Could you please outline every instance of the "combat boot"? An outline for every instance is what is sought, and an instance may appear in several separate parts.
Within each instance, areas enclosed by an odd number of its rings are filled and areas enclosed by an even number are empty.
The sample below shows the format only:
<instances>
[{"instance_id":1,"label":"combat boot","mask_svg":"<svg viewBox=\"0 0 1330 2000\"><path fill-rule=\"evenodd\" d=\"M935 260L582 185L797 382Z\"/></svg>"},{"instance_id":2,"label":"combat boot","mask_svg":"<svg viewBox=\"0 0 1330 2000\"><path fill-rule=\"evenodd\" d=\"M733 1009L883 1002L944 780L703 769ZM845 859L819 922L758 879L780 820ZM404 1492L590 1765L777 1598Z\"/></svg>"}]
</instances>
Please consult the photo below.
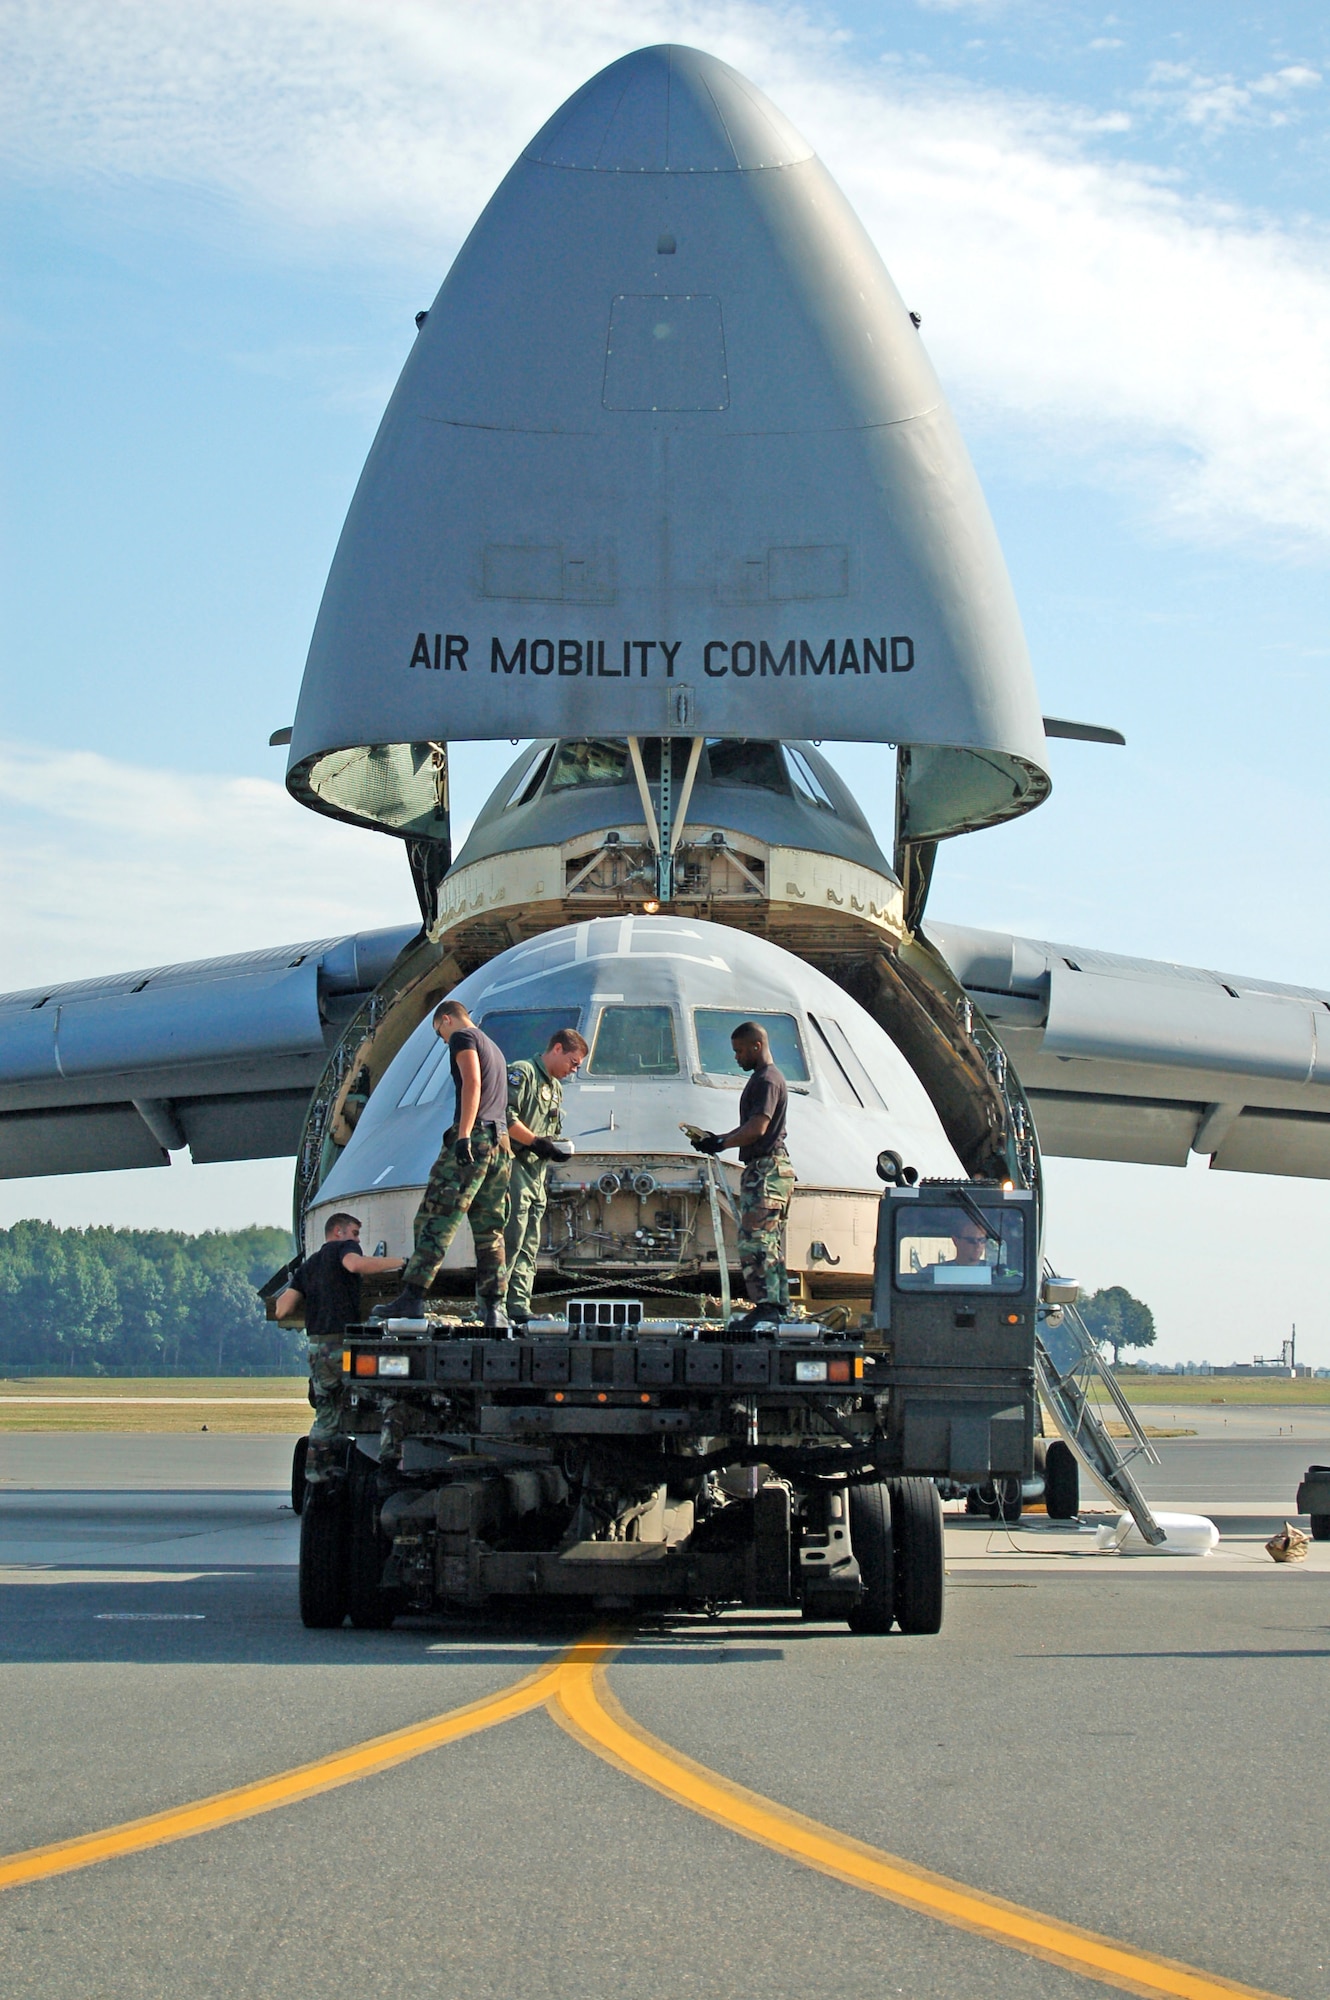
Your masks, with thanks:
<instances>
[{"instance_id":1,"label":"combat boot","mask_svg":"<svg viewBox=\"0 0 1330 2000\"><path fill-rule=\"evenodd\" d=\"M495 1301L486 1301L483 1310L483 1325L485 1332L500 1337L513 1337L514 1331L509 1319L505 1306Z\"/></svg>"},{"instance_id":2,"label":"combat boot","mask_svg":"<svg viewBox=\"0 0 1330 2000\"><path fill-rule=\"evenodd\" d=\"M373 1307L370 1318L382 1320L395 1318L418 1319L424 1318L424 1291L412 1286L406 1286L393 1300Z\"/></svg>"}]
</instances>

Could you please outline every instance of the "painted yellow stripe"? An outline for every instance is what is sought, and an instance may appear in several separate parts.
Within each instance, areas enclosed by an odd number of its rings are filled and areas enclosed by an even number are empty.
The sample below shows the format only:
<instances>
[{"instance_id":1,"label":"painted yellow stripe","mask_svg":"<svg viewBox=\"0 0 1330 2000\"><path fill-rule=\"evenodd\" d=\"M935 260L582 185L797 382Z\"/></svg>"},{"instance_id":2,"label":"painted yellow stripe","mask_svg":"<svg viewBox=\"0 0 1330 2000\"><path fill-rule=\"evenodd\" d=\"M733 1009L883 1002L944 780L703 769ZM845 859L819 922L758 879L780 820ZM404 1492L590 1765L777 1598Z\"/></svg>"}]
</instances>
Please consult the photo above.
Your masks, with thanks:
<instances>
[{"instance_id":1,"label":"painted yellow stripe","mask_svg":"<svg viewBox=\"0 0 1330 2000\"><path fill-rule=\"evenodd\" d=\"M795 1813L712 1772L642 1729L625 1713L607 1684L605 1669L613 1642L592 1640L566 1658L549 1693L549 1708L556 1721L596 1754L675 1801L756 1842L850 1884L944 1922L1149 2000L1220 2000L1220 1996L1246 1995L1248 2000L1275 2000L1267 1993L1134 1948L952 1881Z\"/></svg>"},{"instance_id":2,"label":"painted yellow stripe","mask_svg":"<svg viewBox=\"0 0 1330 2000\"><path fill-rule=\"evenodd\" d=\"M476 1732L487 1729L545 1704L567 1656L560 1657L498 1693L419 1723L371 1739L280 1774L96 1832L0 1858L0 1889L23 1885L217 1829L368 1777Z\"/></svg>"}]
</instances>

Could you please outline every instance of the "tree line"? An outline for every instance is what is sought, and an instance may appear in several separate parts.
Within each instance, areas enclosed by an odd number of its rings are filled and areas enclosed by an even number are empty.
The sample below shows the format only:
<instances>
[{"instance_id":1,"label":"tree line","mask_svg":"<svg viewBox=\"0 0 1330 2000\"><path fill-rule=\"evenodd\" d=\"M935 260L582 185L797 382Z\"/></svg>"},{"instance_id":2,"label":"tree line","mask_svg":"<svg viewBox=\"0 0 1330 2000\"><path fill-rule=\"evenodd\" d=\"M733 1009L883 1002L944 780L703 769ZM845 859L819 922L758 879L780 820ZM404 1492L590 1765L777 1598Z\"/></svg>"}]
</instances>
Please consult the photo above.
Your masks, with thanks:
<instances>
[{"instance_id":1,"label":"tree line","mask_svg":"<svg viewBox=\"0 0 1330 2000\"><path fill-rule=\"evenodd\" d=\"M304 1370L304 1341L300 1333L268 1323L255 1289L292 1255L292 1238L282 1229L261 1226L191 1235L180 1231L60 1227L26 1219L0 1232L0 1375L22 1369L76 1375L105 1373L202 1375Z\"/></svg>"}]
</instances>

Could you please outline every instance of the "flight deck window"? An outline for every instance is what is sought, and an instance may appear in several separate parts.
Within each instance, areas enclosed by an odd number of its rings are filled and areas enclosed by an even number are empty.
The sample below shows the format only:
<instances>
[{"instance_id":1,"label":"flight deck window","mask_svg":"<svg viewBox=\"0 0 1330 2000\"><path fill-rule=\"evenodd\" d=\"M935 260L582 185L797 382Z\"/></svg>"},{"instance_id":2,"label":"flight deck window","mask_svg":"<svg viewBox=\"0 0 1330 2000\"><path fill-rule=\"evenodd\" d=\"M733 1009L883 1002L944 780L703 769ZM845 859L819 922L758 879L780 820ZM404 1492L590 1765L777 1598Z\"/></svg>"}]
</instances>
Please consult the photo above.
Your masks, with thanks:
<instances>
[{"instance_id":1,"label":"flight deck window","mask_svg":"<svg viewBox=\"0 0 1330 2000\"><path fill-rule=\"evenodd\" d=\"M649 1077L677 1074L679 1066L673 1012L667 1006L607 1006L601 1012L587 1073L597 1076Z\"/></svg>"},{"instance_id":2,"label":"flight deck window","mask_svg":"<svg viewBox=\"0 0 1330 2000\"><path fill-rule=\"evenodd\" d=\"M530 802L534 797L553 754L551 748L547 747L537 754L533 761L525 766L504 807L505 812Z\"/></svg>"},{"instance_id":3,"label":"flight deck window","mask_svg":"<svg viewBox=\"0 0 1330 2000\"><path fill-rule=\"evenodd\" d=\"M752 1020L765 1030L775 1063L789 1082L807 1082L809 1074L794 1017L783 1013L745 1013L740 1010L700 1009L693 1012L702 1072L740 1079L743 1075L735 1061L730 1037L741 1022Z\"/></svg>"},{"instance_id":4,"label":"flight deck window","mask_svg":"<svg viewBox=\"0 0 1330 2000\"><path fill-rule=\"evenodd\" d=\"M788 793L788 782L781 758L780 745L771 742L743 739L707 739L707 752L711 782L720 785L742 785Z\"/></svg>"},{"instance_id":5,"label":"flight deck window","mask_svg":"<svg viewBox=\"0 0 1330 2000\"><path fill-rule=\"evenodd\" d=\"M809 1019L830 1064L824 1066L833 1091L841 1102L860 1105L864 1108L887 1108L884 1100L839 1023L825 1016L820 1017L810 1013Z\"/></svg>"},{"instance_id":6,"label":"flight deck window","mask_svg":"<svg viewBox=\"0 0 1330 2000\"><path fill-rule=\"evenodd\" d=\"M578 739L563 742L558 746L547 788L547 794L580 787L617 785L628 780L628 750L625 742L611 739Z\"/></svg>"},{"instance_id":7,"label":"flight deck window","mask_svg":"<svg viewBox=\"0 0 1330 2000\"><path fill-rule=\"evenodd\" d=\"M553 1034L560 1028L578 1028L580 1011L576 1005L557 1009L499 1011L488 1013L481 1018L480 1027L499 1045L508 1063L531 1059L545 1051Z\"/></svg>"},{"instance_id":8,"label":"flight deck window","mask_svg":"<svg viewBox=\"0 0 1330 2000\"><path fill-rule=\"evenodd\" d=\"M785 755L796 796L805 801L831 812L835 811L833 803L807 758L798 750L786 745Z\"/></svg>"},{"instance_id":9,"label":"flight deck window","mask_svg":"<svg viewBox=\"0 0 1330 2000\"><path fill-rule=\"evenodd\" d=\"M969 1211L956 1202L932 1204L914 1200L894 1202L896 1233L896 1283L900 1289L1018 1291L1023 1283L1024 1215L1015 1208L985 1208L983 1214L997 1235L990 1234Z\"/></svg>"}]
</instances>

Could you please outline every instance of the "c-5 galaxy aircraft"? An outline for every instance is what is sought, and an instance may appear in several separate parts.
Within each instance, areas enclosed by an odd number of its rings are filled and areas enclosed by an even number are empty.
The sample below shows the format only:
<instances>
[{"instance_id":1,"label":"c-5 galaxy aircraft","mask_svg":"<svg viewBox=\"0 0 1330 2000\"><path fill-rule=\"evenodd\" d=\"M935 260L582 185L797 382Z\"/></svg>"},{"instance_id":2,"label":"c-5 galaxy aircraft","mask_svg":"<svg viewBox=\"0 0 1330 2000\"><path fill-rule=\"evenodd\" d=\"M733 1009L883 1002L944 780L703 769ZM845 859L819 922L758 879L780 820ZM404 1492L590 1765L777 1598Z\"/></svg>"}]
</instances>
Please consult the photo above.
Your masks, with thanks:
<instances>
[{"instance_id":1,"label":"c-5 galaxy aircraft","mask_svg":"<svg viewBox=\"0 0 1330 2000\"><path fill-rule=\"evenodd\" d=\"M323 598L289 742L288 789L304 805L403 842L422 924L0 999L0 1172L15 1176L161 1164L186 1145L199 1162L296 1153L296 1226L311 1248L331 1207L356 1206L367 1236L401 1252L450 1106L430 1009L454 989L514 1058L575 1019L592 1046L582 1080L567 1093L577 1157L554 1178L541 1278L549 1293L665 1301L673 1328L730 1302L734 1170L698 1162L679 1126L728 1124L729 1030L744 1015L763 1019L791 1086L790 1143L799 1186L788 1235L793 1288L806 1314L887 1325L876 1157L894 1153L924 1181L1039 1200L1039 1152L1180 1165L1195 1151L1221 1169L1330 1176L1330 997L1290 987L926 921L936 846L1033 809L1048 795L1047 737L1117 739L1111 730L1042 718L1014 598L981 492L915 324L846 200L800 135L745 78L696 50L661 46L623 58L578 90L524 150L471 232L418 332L354 496ZM871 1446L832 1408L819 1436L840 1436L860 1475L1020 1476L1030 1454L995 1442L1034 1401L1005 1376L970 1413ZM555 1536L632 1541L641 1464L606 1515L606 1466L585 1453L564 1479ZM507 737L528 742L454 855L448 769L459 743ZM894 853L886 857L817 742L879 743L896 800ZM470 1245L458 1241L438 1295L465 1319L472 1282ZM774 1464L753 1398L731 1465ZM471 1602L488 1590L475 1565L445 1590L440 1552L429 1590ZM522 1424L472 1412L516 1451ZM884 1501L873 1528L880 1623ZM419 1565L388 1580L422 1603ZM795 1517L812 1520L786 1466Z\"/></svg>"}]
</instances>

